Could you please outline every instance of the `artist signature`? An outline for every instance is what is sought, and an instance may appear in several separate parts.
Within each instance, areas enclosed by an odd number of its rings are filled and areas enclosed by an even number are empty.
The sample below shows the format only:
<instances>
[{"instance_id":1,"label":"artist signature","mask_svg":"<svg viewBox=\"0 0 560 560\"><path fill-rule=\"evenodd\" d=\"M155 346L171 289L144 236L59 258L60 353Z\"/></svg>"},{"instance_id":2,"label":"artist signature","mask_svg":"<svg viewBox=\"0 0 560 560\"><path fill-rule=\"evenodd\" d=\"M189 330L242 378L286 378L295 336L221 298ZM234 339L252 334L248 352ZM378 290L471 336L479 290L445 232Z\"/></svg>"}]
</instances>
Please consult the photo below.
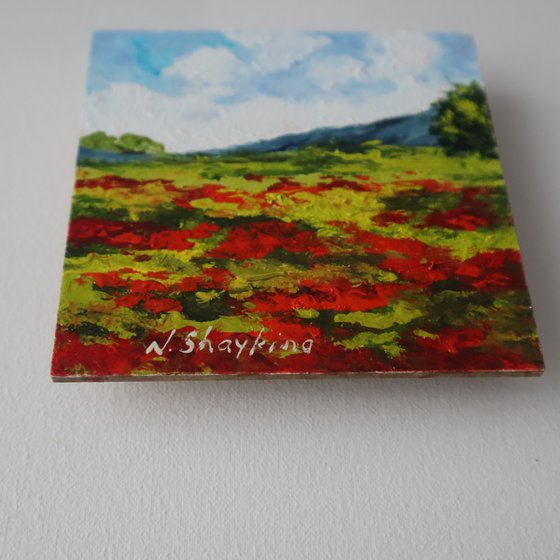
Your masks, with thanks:
<instances>
[{"instance_id":1,"label":"artist signature","mask_svg":"<svg viewBox=\"0 0 560 560\"><path fill-rule=\"evenodd\" d=\"M176 329L171 330L162 346L155 339L147 347L145 353L149 354L153 353L162 356L166 350L170 352L176 350L183 354L189 354L197 352L221 352L234 355L238 359L245 353L252 357L256 352L269 354L281 352L290 354L301 353L310 354L313 348L314 340L310 338L305 340L299 344L291 339L286 339L280 342L276 341L270 342L263 335L265 328L261 329L256 338L252 341L248 338L241 338L234 336L216 341L210 337L213 327L209 326L206 331L203 338L199 339L197 330L191 331L181 338L181 347L177 348L170 345L171 341L176 337Z\"/></svg>"}]
</instances>

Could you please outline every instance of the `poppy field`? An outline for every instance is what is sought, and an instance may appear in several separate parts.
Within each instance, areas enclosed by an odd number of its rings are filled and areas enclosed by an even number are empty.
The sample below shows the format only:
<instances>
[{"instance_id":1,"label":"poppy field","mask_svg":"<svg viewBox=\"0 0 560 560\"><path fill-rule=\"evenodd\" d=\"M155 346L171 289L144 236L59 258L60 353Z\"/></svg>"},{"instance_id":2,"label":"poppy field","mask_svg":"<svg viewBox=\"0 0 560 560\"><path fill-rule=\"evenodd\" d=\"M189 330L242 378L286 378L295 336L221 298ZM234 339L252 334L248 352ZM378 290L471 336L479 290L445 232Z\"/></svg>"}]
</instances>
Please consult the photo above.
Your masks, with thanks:
<instances>
[{"instance_id":1,"label":"poppy field","mask_svg":"<svg viewBox=\"0 0 560 560\"><path fill-rule=\"evenodd\" d=\"M383 376L541 372L543 364L499 160L474 155L451 157L436 147L402 147L369 142L353 153L314 147L271 153L204 154L175 157L165 154L144 159L119 161L93 157L80 159L73 196L52 370L54 380L175 378L191 376L373 374Z\"/></svg>"}]
</instances>

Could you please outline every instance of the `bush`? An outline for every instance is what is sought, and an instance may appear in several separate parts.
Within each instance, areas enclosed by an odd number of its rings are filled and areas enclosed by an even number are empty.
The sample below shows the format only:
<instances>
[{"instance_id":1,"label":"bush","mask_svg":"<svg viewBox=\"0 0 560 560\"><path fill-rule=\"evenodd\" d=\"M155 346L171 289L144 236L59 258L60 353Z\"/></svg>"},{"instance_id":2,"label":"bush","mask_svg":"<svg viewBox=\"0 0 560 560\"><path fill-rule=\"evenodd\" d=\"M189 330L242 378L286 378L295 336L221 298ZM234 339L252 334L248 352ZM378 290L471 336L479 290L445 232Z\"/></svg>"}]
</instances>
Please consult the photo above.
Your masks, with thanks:
<instances>
[{"instance_id":1,"label":"bush","mask_svg":"<svg viewBox=\"0 0 560 560\"><path fill-rule=\"evenodd\" d=\"M98 131L83 137L80 140L81 147L94 150L106 151L116 153L144 153L159 154L164 152L164 145L152 140L148 137L129 133L123 134L118 138L101 131Z\"/></svg>"}]
</instances>

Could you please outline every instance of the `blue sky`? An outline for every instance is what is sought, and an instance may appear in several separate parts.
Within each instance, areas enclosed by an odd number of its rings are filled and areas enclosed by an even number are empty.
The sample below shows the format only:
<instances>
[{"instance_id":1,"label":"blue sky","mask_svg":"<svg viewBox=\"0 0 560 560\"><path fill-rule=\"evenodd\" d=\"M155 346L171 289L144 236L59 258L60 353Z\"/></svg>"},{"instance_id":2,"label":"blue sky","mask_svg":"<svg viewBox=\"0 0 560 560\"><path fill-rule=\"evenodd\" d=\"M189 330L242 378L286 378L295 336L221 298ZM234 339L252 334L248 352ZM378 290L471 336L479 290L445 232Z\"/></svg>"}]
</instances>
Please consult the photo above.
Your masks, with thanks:
<instances>
[{"instance_id":1,"label":"blue sky","mask_svg":"<svg viewBox=\"0 0 560 560\"><path fill-rule=\"evenodd\" d=\"M345 32L217 32L210 31L163 32L101 31L93 36L84 116L86 132L101 129L114 134L134 132L151 136L173 151L185 151L220 147L317 127L366 122L425 109L453 82L481 81L473 40L468 35L410 32L376 34Z\"/></svg>"}]
</instances>

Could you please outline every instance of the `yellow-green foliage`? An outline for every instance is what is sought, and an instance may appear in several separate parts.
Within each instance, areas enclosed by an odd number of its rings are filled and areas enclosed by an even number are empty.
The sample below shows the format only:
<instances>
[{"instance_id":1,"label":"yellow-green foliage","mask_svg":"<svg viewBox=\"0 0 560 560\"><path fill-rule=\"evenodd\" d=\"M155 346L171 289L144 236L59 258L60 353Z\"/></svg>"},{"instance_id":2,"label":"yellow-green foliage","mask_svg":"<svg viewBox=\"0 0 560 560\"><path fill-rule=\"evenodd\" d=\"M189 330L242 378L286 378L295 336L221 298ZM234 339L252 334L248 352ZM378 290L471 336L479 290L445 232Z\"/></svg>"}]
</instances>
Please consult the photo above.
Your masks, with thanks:
<instances>
[{"instance_id":1,"label":"yellow-green foliage","mask_svg":"<svg viewBox=\"0 0 560 560\"><path fill-rule=\"evenodd\" d=\"M481 253L504 249L518 251L499 161L474 155L446 156L442 149L389 146L372 141L363 145L363 152L349 153L311 148L274 154L170 156L143 162L113 163L92 162L78 169L72 212L73 220L104 220L108 223L145 224L175 232L213 225L210 233L191 237L185 249L156 246L130 246L99 242L84 246L68 244L59 317L60 328L79 333L82 344L108 344L110 337L133 342L149 333L165 333L190 327L201 333L210 327L222 333L256 333L272 319L312 336L320 329L340 351L366 349L392 361L405 355L412 339L427 344L438 339L441 329L465 327L474 322L490 329L485 343L511 348L535 337L530 321L513 335L505 325L531 316L528 301L521 293L504 293L494 299L435 279L427 283L406 277L406 272L383 265L384 258L402 260L411 257L398 248L377 252L371 243L354 241L356 232L386 239L421 242L457 265ZM296 224L294 231L311 235L321 247L315 259L304 248L279 246L262 258L249 253L241 259L218 255L224 242L236 243L232 232L238 226L242 236L254 222ZM465 227L446 227L430 221L440 213L460 209L467 199ZM163 307L149 307L146 293L135 299L134 284L153 281L149 296ZM463 113L475 119L478 109L475 103L464 99L457 103ZM354 289L360 304L354 308L343 298ZM387 296L375 293L375 286L399 287ZM494 218L471 223L479 209ZM453 128L453 118L442 115L442 126ZM418 257L418 265L430 273L429 263ZM113 285L105 286L103 277L113 274ZM276 298L284 298L284 308L275 308ZM220 282L212 280L216 271L223 273ZM468 276L477 268L471 265L464 273ZM191 288L181 282L195 278ZM258 252L258 238L252 250ZM331 295L327 287L337 286Z\"/></svg>"}]
</instances>

